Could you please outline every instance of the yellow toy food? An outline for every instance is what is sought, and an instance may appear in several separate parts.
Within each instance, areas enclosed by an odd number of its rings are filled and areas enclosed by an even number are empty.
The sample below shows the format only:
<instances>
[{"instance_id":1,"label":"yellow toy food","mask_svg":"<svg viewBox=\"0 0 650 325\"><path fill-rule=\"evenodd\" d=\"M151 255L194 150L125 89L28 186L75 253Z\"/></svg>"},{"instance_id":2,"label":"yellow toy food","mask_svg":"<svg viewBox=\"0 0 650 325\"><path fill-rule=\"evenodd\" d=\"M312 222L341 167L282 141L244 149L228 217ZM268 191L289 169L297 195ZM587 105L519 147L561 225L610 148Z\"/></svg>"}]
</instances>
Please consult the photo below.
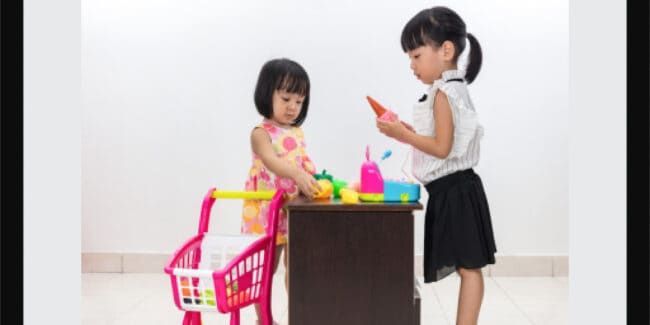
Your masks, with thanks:
<instances>
[{"instance_id":1,"label":"yellow toy food","mask_svg":"<svg viewBox=\"0 0 650 325\"><path fill-rule=\"evenodd\" d=\"M345 204L355 204L359 203L359 193L353 190L346 188L341 188L339 192L341 199L341 201Z\"/></svg>"},{"instance_id":2,"label":"yellow toy food","mask_svg":"<svg viewBox=\"0 0 650 325\"><path fill-rule=\"evenodd\" d=\"M333 185L329 180L325 179L319 179L317 181L320 186L322 190L313 197L318 198L328 198L332 195L333 191Z\"/></svg>"}]
</instances>

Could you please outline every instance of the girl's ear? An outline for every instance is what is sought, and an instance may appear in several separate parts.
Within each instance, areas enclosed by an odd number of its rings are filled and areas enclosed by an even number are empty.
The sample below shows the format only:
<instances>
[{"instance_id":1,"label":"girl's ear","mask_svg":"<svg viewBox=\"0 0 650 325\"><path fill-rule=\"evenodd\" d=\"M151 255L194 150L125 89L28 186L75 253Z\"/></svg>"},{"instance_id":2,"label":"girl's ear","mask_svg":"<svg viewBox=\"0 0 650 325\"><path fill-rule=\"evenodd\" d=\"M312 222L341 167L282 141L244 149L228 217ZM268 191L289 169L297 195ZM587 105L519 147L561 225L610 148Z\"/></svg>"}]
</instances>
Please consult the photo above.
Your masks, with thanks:
<instances>
[{"instance_id":1,"label":"girl's ear","mask_svg":"<svg viewBox=\"0 0 650 325\"><path fill-rule=\"evenodd\" d=\"M454 56L455 52L455 48L454 44L451 41L447 40L443 42L441 47L443 52L443 58L446 60L452 60Z\"/></svg>"}]
</instances>

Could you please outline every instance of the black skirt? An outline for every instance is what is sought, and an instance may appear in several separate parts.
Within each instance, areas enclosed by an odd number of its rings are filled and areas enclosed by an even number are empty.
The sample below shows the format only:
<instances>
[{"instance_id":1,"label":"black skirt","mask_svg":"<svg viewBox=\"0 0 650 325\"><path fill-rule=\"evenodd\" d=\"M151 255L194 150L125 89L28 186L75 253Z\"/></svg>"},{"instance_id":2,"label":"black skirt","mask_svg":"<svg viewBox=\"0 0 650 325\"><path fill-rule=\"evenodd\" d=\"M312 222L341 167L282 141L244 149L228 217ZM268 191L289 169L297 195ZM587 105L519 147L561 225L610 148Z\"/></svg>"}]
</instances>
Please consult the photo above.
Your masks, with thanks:
<instances>
[{"instance_id":1,"label":"black skirt","mask_svg":"<svg viewBox=\"0 0 650 325\"><path fill-rule=\"evenodd\" d=\"M445 277L460 268L474 269L483 267L487 264L494 264L496 248L487 199L484 190L480 177L472 169L468 169L447 175L433 181L425 186L429 196L426 209L424 231L424 283L435 282Z\"/></svg>"}]
</instances>

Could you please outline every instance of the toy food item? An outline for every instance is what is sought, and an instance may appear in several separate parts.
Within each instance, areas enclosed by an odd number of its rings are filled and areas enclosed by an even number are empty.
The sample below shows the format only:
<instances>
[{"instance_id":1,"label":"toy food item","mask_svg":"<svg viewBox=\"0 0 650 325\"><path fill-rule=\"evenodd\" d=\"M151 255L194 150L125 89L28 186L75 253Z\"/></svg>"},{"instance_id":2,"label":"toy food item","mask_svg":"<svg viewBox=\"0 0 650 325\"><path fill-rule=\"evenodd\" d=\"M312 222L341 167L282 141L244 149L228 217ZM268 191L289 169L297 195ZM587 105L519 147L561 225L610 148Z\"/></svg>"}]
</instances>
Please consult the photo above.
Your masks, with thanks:
<instances>
[{"instance_id":1,"label":"toy food item","mask_svg":"<svg viewBox=\"0 0 650 325\"><path fill-rule=\"evenodd\" d=\"M377 116L379 118L383 120L390 121L396 120L398 119L398 115L390 110L387 109L380 104L372 98L370 96L366 96L367 99Z\"/></svg>"},{"instance_id":2,"label":"toy food item","mask_svg":"<svg viewBox=\"0 0 650 325\"><path fill-rule=\"evenodd\" d=\"M391 121L399 120L399 118L397 114L385 108L369 96L365 96L378 117L382 120ZM399 122L404 125L408 130L409 126L405 122L401 121ZM405 143L404 141L400 141L400 142Z\"/></svg>"},{"instance_id":3,"label":"toy food item","mask_svg":"<svg viewBox=\"0 0 650 325\"><path fill-rule=\"evenodd\" d=\"M339 191L347 186L347 182L343 180L338 179L334 179L333 183L332 181L333 187L333 193L335 198L339 198L340 196Z\"/></svg>"},{"instance_id":4,"label":"toy food item","mask_svg":"<svg viewBox=\"0 0 650 325\"><path fill-rule=\"evenodd\" d=\"M333 191L333 185L329 180L325 179L319 179L317 181L321 188L321 191L317 193L314 197L315 198L328 198L332 195Z\"/></svg>"},{"instance_id":5,"label":"toy food item","mask_svg":"<svg viewBox=\"0 0 650 325\"><path fill-rule=\"evenodd\" d=\"M326 170L323 170L321 174L314 174L314 178L317 180L324 179L330 180L328 181L333 182L333 176L329 174L326 173Z\"/></svg>"},{"instance_id":6,"label":"toy food item","mask_svg":"<svg viewBox=\"0 0 650 325\"><path fill-rule=\"evenodd\" d=\"M359 193L353 190L346 188L341 188L339 194L340 192L341 201L345 204L355 204L359 203Z\"/></svg>"},{"instance_id":7,"label":"toy food item","mask_svg":"<svg viewBox=\"0 0 650 325\"><path fill-rule=\"evenodd\" d=\"M229 279L227 279L225 280L226 284L226 290L227 296L230 296L232 294L237 294L238 289L238 285L237 280L233 281L232 286L232 291L230 288L229 283L230 283Z\"/></svg>"},{"instance_id":8,"label":"toy food item","mask_svg":"<svg viewBox=\"0 0 650 325\"><path fill-rule=\"evenodd\" d=\"M347 184L346 188L349 189L353 190L357 192L360 190L360 182L358 181L353 181Z\"/></svg>"},{"instance_id":9,"label":"toy food item","mask_svg":"<svg viewBox=\"0 0 650 325\"><path fill-rule=\"evenodd\" d=\"M373 109L377 116L378 117L380 117L388 111L388 110L381 105L372 98L370 96L366 96L367 100Z\"/></svg>"},{"instance_id":10,"label":"toy food item","mask_svg":"<svg viewBox=\"0 0 650 325\"><path fill-rule=\"evenodd\" d=\"M382 120L391 121L397 120L398 119L398 115L395 113L391 111L386 111L386 112L382 114L379 118Z\"/></svg>"}]
</instances>

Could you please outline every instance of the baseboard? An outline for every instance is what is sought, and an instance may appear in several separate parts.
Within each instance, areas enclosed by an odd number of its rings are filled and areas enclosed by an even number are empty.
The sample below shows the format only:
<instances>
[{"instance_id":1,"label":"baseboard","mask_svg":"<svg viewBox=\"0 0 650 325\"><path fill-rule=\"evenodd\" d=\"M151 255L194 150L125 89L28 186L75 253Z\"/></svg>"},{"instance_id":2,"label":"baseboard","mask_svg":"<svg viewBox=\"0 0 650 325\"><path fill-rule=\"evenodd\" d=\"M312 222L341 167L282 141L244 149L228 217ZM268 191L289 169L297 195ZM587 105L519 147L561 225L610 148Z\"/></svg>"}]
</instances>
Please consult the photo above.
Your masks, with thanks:
<instances>
[{"instance_id":1,"label":"baseboard","mask_svg":"<svg viewBox=\"0 0 650 325\"><path fill-rule=\"evenodd\" d=\"M82 253L82 273L162 273L165 266L171 258L171 254L149 253ZM487 265L483 270L484 276L553 276L564 277L568 276L568 256L541 256L497 255L495 264ZM414 268L416 276L422 276L422 255L416 255L414 261Z\"/></svg>"}]
</instances>

